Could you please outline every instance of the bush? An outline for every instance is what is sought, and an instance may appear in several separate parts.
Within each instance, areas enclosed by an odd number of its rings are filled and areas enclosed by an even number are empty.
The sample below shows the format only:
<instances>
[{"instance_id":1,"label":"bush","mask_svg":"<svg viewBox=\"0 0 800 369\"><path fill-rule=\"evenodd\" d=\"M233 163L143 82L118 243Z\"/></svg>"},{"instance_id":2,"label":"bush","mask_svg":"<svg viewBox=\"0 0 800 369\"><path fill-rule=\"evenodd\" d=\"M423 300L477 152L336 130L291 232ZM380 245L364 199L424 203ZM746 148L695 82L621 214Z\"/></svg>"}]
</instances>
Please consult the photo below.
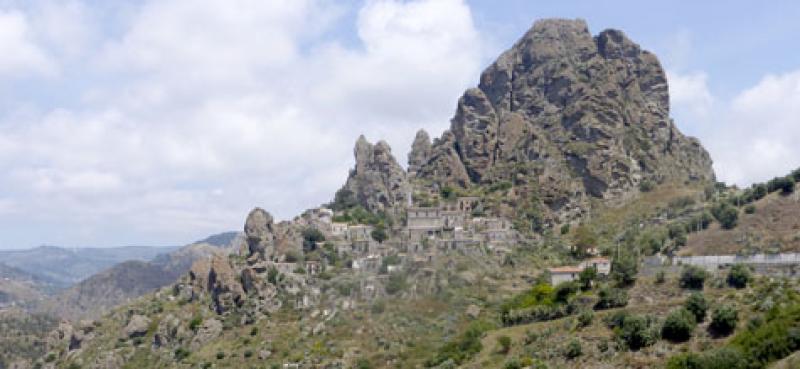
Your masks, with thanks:
<instances>
[{"instance_id":1,"label":"bush","mask_svg":"<svg viewBox=\"0 0 800 369\"><path fill-rule=\"evenodd\" d=\"M651 345L655 342L657 338L653 329L654 328L653 319L649 317L634 315L628 315L623 318L622 324L618 332L618 337L630 350L637 350Z\"/></svg>"},{"instance_id":2,"label":"bush","mask_svg":"<svg viewBox=\"0 0 800 369\"><path fill-rule=\"evenodd\" d=\"M189 329L196 332L201 325L202 323L202 317L198 316L195 316L190 320L189 325Z\"/></svg>"},{"instance_id":3,"label":"bush","mask_svg":"<svg viewBox=\"0 0 800 369\"><path fill-rule=\"evenodd\" d=\"M700 293L692 293L685 302L684 306L694 317L696 322L702 322L705 318L707 313L708 307L708 303L704 296Z\"/></svg>"},{"instance_id":4,"label":"bush","mask_svg":"<svg viewBox=\"0 0 800 369\"><path fill-rule=\"evenodd\" d=\"M509 360L505 363L503 368L506 369L521 369L523 368L522 364L518 359L514 358Z\"/></svg>"},{"instance_id":5,"label":"bush","mask_svg":"<svg viewBox=\"0 0 800 369\"><path fill-rule=\"evenodd\" d=\"M734 307L729 305L724 305L714 309L712 316L712 320L709 326L709 328L714 335L726 336L734 331L738 322L738 313Z\"/></svg>"},{"instance_id":6,"label":"bush","mask_svg":"<svg viewBox=\"0 0 800 369\"><path fill-rule=\"evenodd\" d=\"M655 186L655 184L651 181L647 180L643 180L639 185L639 190L642 192L648 192L653 190Z\"/></svg>"},{"instance_id":7,"label":"bush","mask_svg":"<svg viewBox=\"0 0 800 369\"><path fill-rule=\"evenodd\" d=\"M385 287L386 293L390 295L394 295L406 289L407 285L406 276L402 273L396 272L391 274L390 274L389 278Z\"/></svg>"},{"instance_id":8,"label":"bush","mask_svg":"<svg viewBox=\"0 0 800 369\"><path fill-rule=\"evenodd\" d=\"M356 369L372 369L373 367L369 360L362 358L360 359L358 359L356 363Z\"/></svg>"},{"instance_id":9,"label":"bush","mask_svg":"<svg viewBox=\"0 0 800 369\"><path fill-rule=\"evenodd\" d=\"M744 369L748 368L746 357L740 350L728 347L724 347L719 349L709 351L701 354L691 353L680 354L672 357L667 361L666 369Z\"/></svg>"},{"instance_id":10,"label":"bush","mask_svg":"<svg viewBox=\"0 0 800 369\"><path fill-rule=\"evenodd\" d=\"M582 348L581 341L576 338L572 338L566 346L564 350L564 354L565 358L570 359L574 359L582 355Z\"/></svg>"},{"instance_id":11,"label":"bush","mask_svg":"<svg viewBox=\"0 0 800 369\"><path fill-rule=\"evenodd\" d=\"M753 214L756 212L756 208L755 206L751 204L752 205L748 205L744 208L744 212L747 214Z\"/></svg>"},{"instance_id":12,"label":"bush","mask_svg":"<svg viewBox=\"0 0 800 369\"><path fill-rule=\"evenodd\" d=\"M738 220L738 209L727 202L723 202L718 204L712 209L712 213L716 219L720 222L722 228L727 229L732 229L736 227Z\"/></svg>"},{"instance_id":13,"label":"bush","mask_svg":"<svg viewBox=\"0 0 800 369\"><path fill-rule=\"evenodd\" d=\"M594 313L590 310L584 310L577 316L578 327L583 328L591 325L593 321L594 317Z\"/></svg>"},{"instance_id":14,"label":"bush","mask_svg":"<svg viewBox=\"0 0 800 369\"><path fill-rule=\"evenodd\" d=\"M623 307L627 305L628 301L628 295L626 291L621 289L605 286L599 290L598 295L599 299L594 308L596 310L601 310L619 307Z\"/></svg>"},{"instance_id":15,"label":"bush","mask_svg":"<svg viewBox=\"0 0 800 369\"><path fill-rule=\"evenodd\" d=\"M381 243L388 239L388 235L386 231L384 226L380 225L374 228L371 233L371 237L376 241L379 243Z\"/></svg>"},{"instance_id":16,"label":"bush","mask_svg":"<svg viewBox=\"0 0 800 369\"><path fill-rule=\"evenodd\" d=\"M678 308L669 314L663 324L661 332L662 337L674 342L682 342L688 340L691 336L696 324L696 322L693 314L684 308Z\"/></svg>"},{"instance_id":17,"label":"bush","mask_svg":"<svg viewBox=\"0 0 800 369\"><path fill-rule=\"evenodd\" d=\"M251 350L248 350L244 351L243 355L245 358L249 358L253 356L253 351Z\"/></svg>"},{"instance_id":18,"label":"bush","mask_svg":"<svg viewBox=\"0 0 800 369\"><path fill-rule=\"evenodd\" d=\"M623 255L623 256L616 258L612 261L611 275L616 282L618 286L623 287L631 286L635 283L638 270L637 262L633 256L627 255Z\"/></svg>"},{"instance_id":19,"label":"bush","mask_svg":"<svg viewBox=\"0 0 800 369\"><path fill-rule=\"evenodd\" d=\"M679 284L681 288L684 288L698 290L702 290L704 285L707 274L705 270L697 266L689 265L684 267L682 271Z\"/></svg>"},{"instance_id":20,"label":"bush","mask_svg":"<svg viewBox=\"0 0 800 369\"><path fill-rule=\"evenodd\" d=\"M438 351L435 357L426 362L426 366L433 367L449 361L458 365L471 358L476 354L480 352L483 348L481 341L485 331L489 329L485 322L475 321L461 334L457 337L443 345Z\"/></svg>"},{"instance_id":21,"label":"bush","mask_svg":"<svg viewBox=\"0 0 800 369\"><path fill-rule=\"evenodd\" d=\"M560 233L561 235L565 235L569 233L570 229L570 224L565 224L560 227Z\"/></svg>"},{"instance_id":22,"label":"bush","mask_svg":"<svg viewBox=\"0 0 800 369\"><path fill-rule=\"evenodd\" d=\"M218 351L216 354L216 359L221 360L225 358L225 353L222 351Z\"/></svg>"},{"instance_id":23,"label":"bush","mask_svg":"<svg viewBox=\"0 0 800 369\"><path fill-rule=\"evenodd\" d=\"M314 227L307 227L302 232L303 244L303 248L304 252L311 252L316 250L318 241L319 242L325 241L325 238L322 232L318 229Z\"/></svg>"},{"instance_id":24,"label":"bush","mask_svg":"<svg viewBox=\"0 0 800 369\"><path fill-rule=\"evenodd\" d=\"M597 269L593 266L589 267L583 269L579 274L579 278L580 288L585 291L591 289L593 281L597 278Z\"/></svg>"},{"instance_id":25,"label":"bush","mask_svg":"<svg viewBox=\"0 0 800 369\"><path fill-rule=\"evenodd\" d=\"M575 294L579 289L579 284L573 281L571 282L563 282L556 286L554 293L554 301L558 303L567 303L570 297Z\"/></svg>"},{"instance_id":26,"label":"bush","mask_svg":"<svg viewBox=\"0 0 800 369\"><path fill-rule=\"evenodd\" d=\"M503 335L498 337L497 338L498 348L498 352L502 354L507 354L510 350L512 342L511 338L508 336Z\"/></svg>"},{"instance_id":27,"label":"bush","mask_svg":"<svg viewBox=\"0 0 800 369\"><path fill-rule=\"evenodd\" d=\"M181 361L185 359L190 356L191 352L183 347L178 347L174 352L174 357L177 361Z\"/></svg>"},{"instance_id":28,"label":"bush","mask_svg":"<svg viewBox=\"0 0 800 369\"><path fill-rule=\"evenodd\" d=\"M741 289L746 287L748 283L752 280L752 276L748 267L742 264L737 264L732 266L728 274L726 279L729 286Z\"/></svg>"}]
</instances>

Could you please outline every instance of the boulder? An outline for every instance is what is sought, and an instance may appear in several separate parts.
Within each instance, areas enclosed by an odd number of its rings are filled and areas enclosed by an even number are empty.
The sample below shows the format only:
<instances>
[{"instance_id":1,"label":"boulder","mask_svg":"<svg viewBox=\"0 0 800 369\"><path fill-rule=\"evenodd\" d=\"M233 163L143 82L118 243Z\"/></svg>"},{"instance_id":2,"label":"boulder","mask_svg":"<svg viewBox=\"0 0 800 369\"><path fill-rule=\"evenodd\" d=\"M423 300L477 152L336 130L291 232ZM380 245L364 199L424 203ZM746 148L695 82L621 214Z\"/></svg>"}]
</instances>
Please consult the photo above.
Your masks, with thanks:
<instances>
[{"instance_id":1,"label":"boulder","mask_svg":"<svg viewBox=\"0 0 800 369\"><path fill-rule=\"evenodd\" d=\"M148 317L141 315L136 314L131 317L128 323L125 327L123 331L124 335L129 338L144 337L142 336L146 335L151 321Z\"/></svg>"}]
</instances>

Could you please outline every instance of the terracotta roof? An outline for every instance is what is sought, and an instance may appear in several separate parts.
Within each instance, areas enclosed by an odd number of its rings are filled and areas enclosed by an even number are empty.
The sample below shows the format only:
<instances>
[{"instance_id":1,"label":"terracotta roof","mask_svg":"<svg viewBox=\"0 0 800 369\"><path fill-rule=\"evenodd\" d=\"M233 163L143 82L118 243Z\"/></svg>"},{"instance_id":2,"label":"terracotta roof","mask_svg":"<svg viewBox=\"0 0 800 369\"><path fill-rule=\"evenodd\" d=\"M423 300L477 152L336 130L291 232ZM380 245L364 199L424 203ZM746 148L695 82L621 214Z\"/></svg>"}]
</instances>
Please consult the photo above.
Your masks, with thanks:
<instances>
[{"instance_id":1,"label":"terracotta roof","mask_svg":"<svg viewBox=\"0 0 800 369\"><path fill-rule=\"evenodd\" d=\"M590 263L594 262L599 263L608 263L610 262L609 259L601 257L595 257L597 258L592 258L585 261L585 262Z\"/></svg>"},{"instance_id":2,"label":"terracotta roof","mask_svg":"<svg viewBox=\"0 0 800 369\"><path fill-rule=\"evenodd\" d=\"M580 272L584 269L579 267L573 266L562 266L564 267L549 268L550 273L578 273Z\"/></svg>"}]
</instances>

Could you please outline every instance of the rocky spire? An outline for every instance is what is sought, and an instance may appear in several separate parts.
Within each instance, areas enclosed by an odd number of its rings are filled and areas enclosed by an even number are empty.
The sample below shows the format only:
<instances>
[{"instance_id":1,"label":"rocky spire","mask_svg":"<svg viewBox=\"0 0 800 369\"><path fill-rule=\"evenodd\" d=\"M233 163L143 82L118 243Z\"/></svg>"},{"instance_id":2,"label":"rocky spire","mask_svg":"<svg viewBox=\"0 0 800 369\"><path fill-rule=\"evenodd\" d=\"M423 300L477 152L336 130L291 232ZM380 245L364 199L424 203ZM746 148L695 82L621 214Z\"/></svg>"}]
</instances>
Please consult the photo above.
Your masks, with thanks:
<instances>
[{"instance_id":1,"label":"rocky spire","mask_svg":"<svg viewBox=\"0 0 800 369\"><path fill-rule=\"evenodd\" d=\"M392 154L390 146L383 140L374 145L368 142L362 134L358 139L354 149L355 167L350 173L346 183L337 193L334 203L334 207L346 207L358 204L373 212L397 207L405 204L408 188L406 172L398 163Z\"/></svg>"},{"instance_id":2,"label":"rocky spire","mask_svg":"<svg viewBox=\"0 0 800 369\"><path fill-rule=\"evenodd\" d=\"M420 129L416 134L414 141L413 140L411 151L408 156L408 171L410 176L413 176L418 170L421 167L426 163L430 156L431 152L431 140L429 134L424 129Z\"/></svg>"},{"instance_id":3,"label":"rocky spire","mask_svg":"<svg viewBox=\"0 0 800 369\"><path fill-rule=\"evenodd\" d=\"M244 230L248 247L249 257L257 256L263 259L267 259L271 257L274 251L274 220L270 213L260 208L254 208L248 215L245 223Z\"/></svg>"}]
</instances>

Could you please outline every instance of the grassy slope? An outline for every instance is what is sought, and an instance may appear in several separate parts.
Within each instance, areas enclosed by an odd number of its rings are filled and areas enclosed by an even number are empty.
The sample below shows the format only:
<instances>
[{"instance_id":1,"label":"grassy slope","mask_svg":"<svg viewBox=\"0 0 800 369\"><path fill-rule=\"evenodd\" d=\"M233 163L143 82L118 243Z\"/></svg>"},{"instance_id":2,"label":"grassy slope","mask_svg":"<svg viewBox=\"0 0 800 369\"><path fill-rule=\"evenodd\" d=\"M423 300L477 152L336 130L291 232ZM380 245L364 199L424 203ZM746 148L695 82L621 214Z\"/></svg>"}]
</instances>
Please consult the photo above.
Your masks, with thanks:
<instances>
[{"instance_id":1,"label":"grassy slope","mask_svg":"<svg viewBox=\"0 0 800 369\"><path fill-rule=\"evenodd\" d=\"M778 193L774 193L754 203L756 210L752 215L740 210L738 226L731 230L722 229L716 221L707 230L689 235L687 246L682 249L680 255L698 255L731 254L738 252L800 252L800 201L798 201L798 193L788 196L784 196Z\"/></svg>"}]
</instances>

